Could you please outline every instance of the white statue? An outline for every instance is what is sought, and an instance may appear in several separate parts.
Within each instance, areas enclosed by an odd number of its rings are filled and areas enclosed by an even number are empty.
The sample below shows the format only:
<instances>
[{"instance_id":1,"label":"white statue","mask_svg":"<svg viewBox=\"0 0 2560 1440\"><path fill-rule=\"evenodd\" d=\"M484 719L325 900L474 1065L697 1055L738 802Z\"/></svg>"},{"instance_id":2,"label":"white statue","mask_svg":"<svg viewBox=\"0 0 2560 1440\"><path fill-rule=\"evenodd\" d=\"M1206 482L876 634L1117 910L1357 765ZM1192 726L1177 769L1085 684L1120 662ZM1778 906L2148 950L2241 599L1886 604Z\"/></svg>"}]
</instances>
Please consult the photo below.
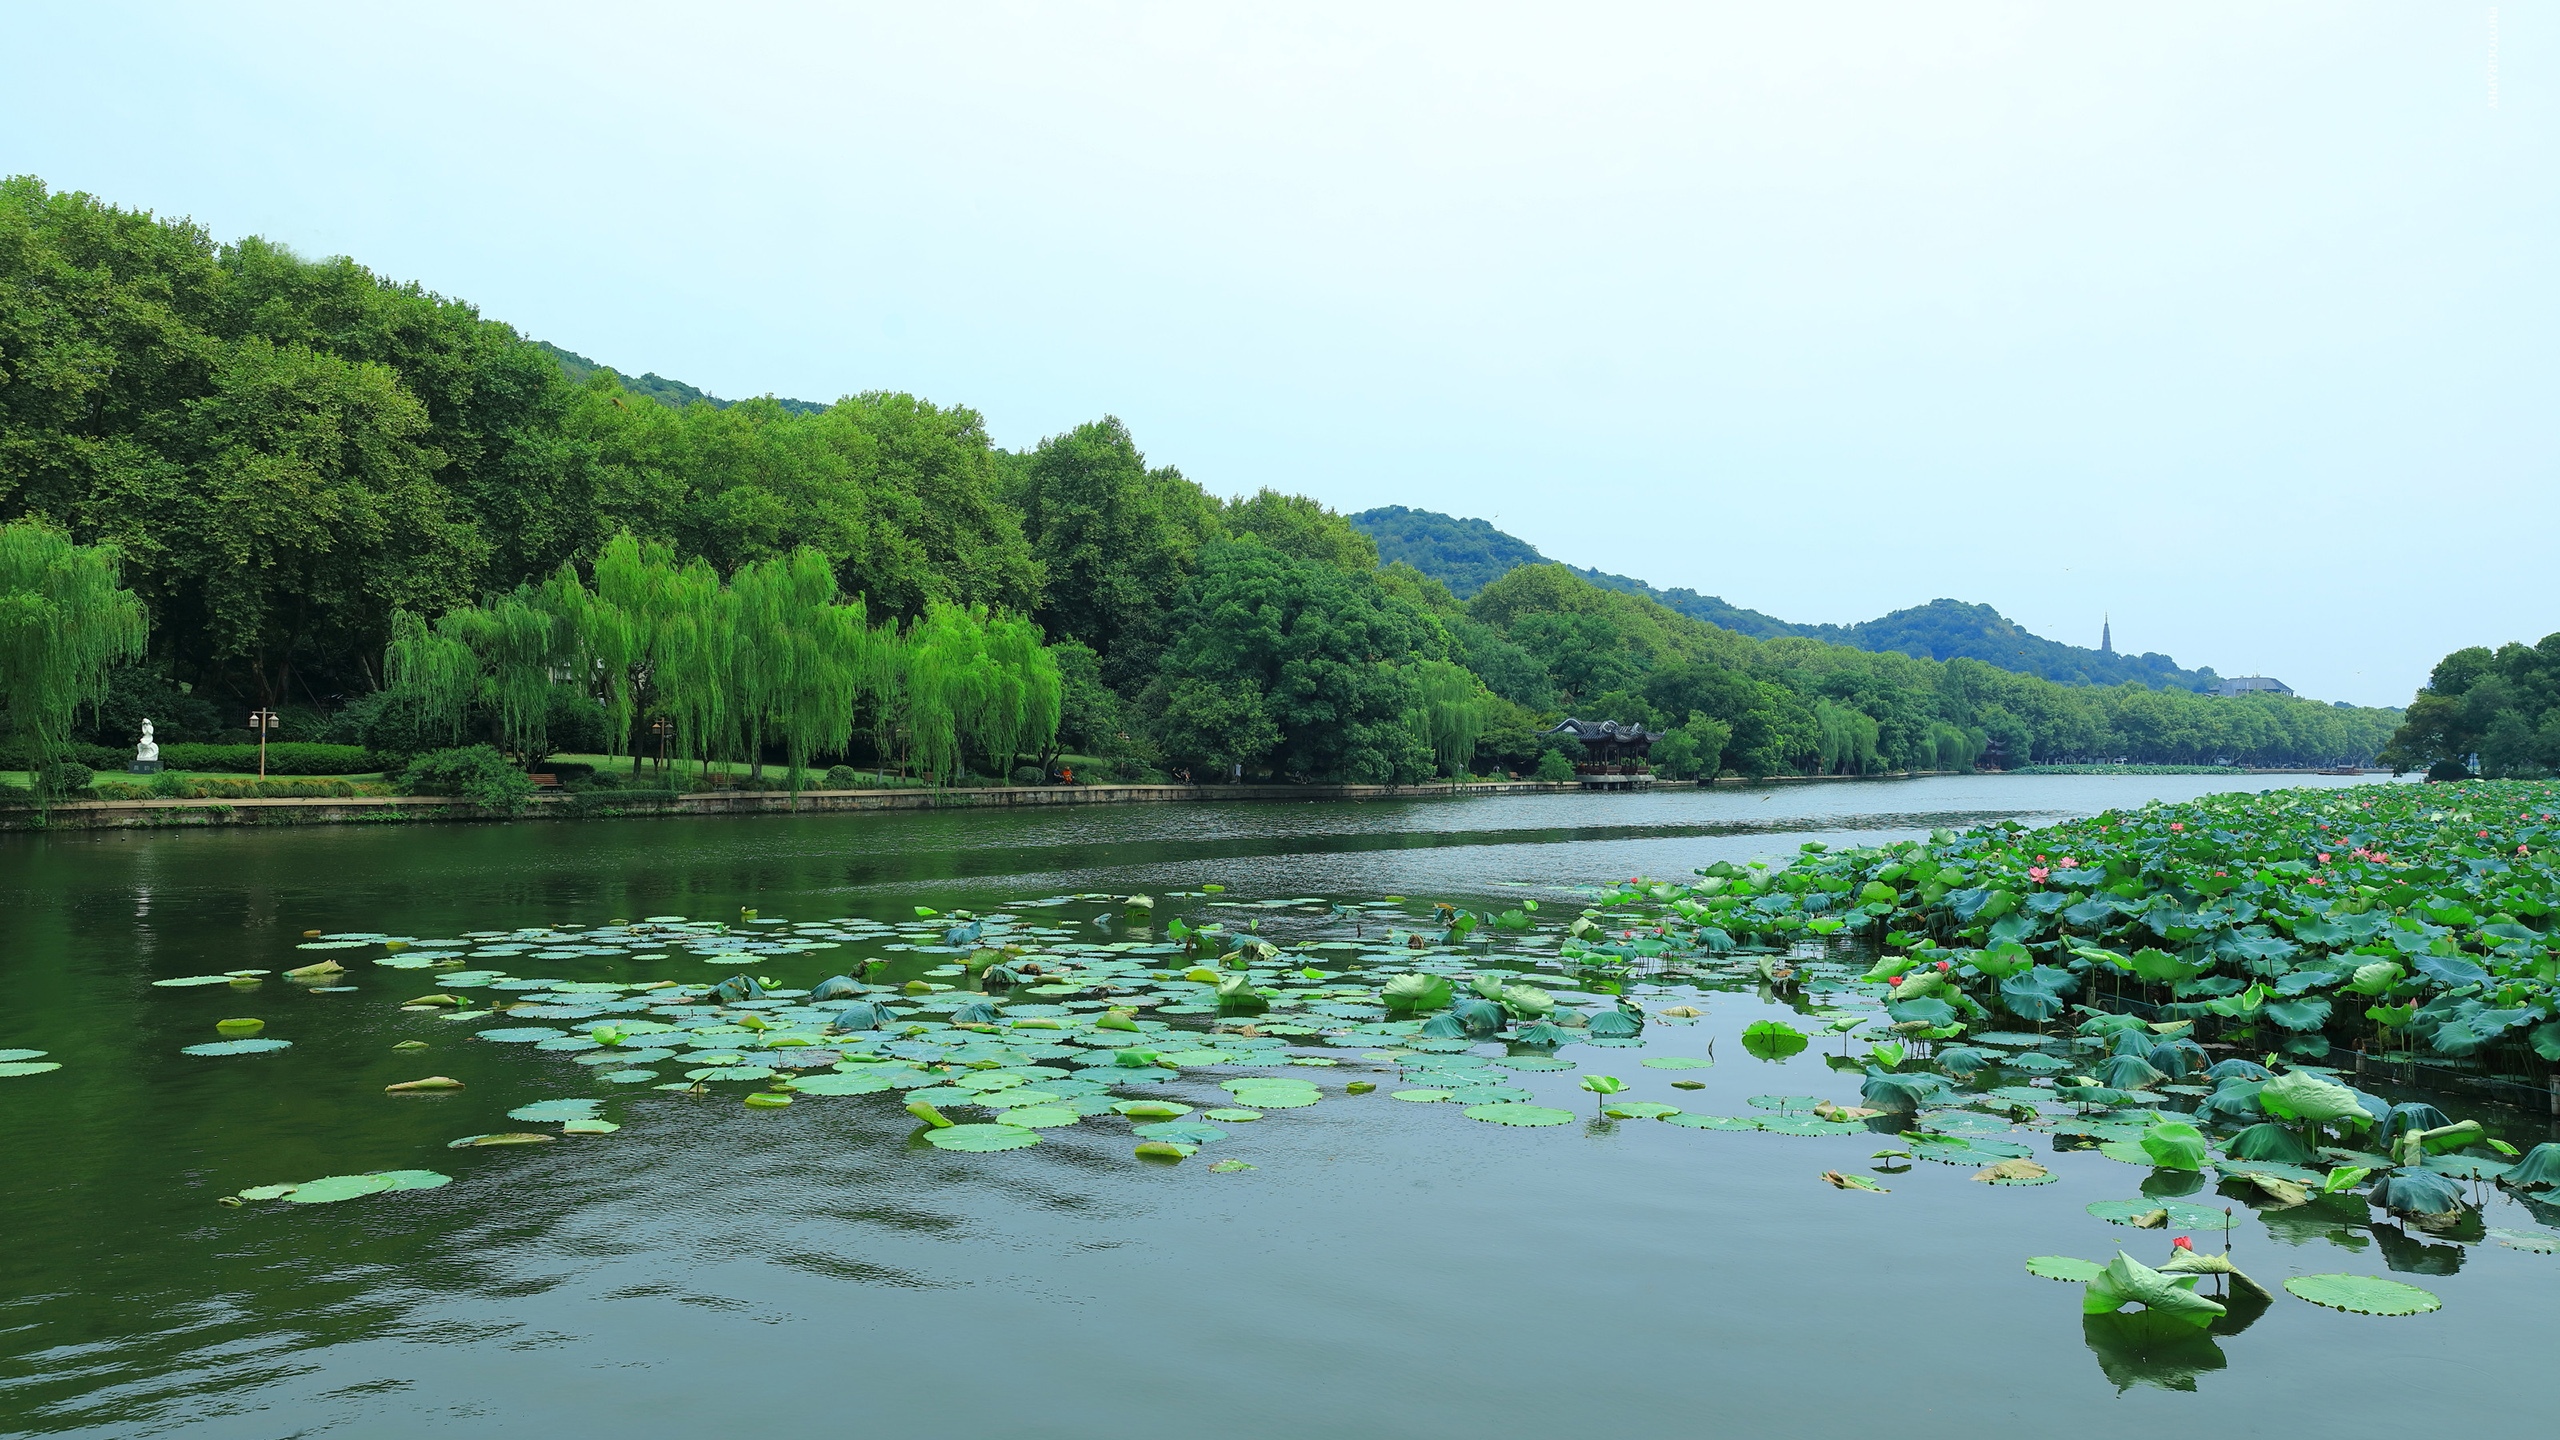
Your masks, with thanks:
<instances>
[{"instance_id":1,"label":"white statue","mask_svg":"<svg viewBox=\"0 0 2560 1440\"><path fill-rule=\"evenodd\" d=\"M159 758L159 748L156 743L153 724L146 717L142 722L142 733L136 756L138 762L156 763Z\"/></svg>"}]
</instances>

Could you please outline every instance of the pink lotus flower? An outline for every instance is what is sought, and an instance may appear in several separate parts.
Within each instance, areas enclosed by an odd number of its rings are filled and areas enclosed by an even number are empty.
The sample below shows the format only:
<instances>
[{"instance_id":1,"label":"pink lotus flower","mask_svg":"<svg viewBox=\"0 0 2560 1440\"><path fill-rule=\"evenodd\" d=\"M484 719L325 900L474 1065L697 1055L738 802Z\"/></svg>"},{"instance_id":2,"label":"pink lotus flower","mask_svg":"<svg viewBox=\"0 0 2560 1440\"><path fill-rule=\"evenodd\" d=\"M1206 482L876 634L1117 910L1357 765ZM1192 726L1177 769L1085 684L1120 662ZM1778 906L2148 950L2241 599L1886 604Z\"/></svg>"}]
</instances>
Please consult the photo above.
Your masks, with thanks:
<instances>
[{"instance_id":1,"label":"pink lotus flower","mask_svg":"<svg viewBox=\"0 0 2560 1440\"><path fill-rule=\"evenodd\" d=\"M2192 1251L2191 1236L2179 1236L2172 1239L2173 1249Z\"/></svg>"},{"instance_id":2,"label":"pink lotus flower","mask_svg":"<svg viewBox=\"0 0 2560 1440\"><path fill-rule=\"evenodd\" d=\"M2332 856L2327 852L2321 852L2318 856L2319 862L2323 864L2330 863Z\"/></svg>"},{"instance_id":3,"label":"pink lotus flower","mask_svg":"<svg viewBox=\"0 0 2560 1440\"><path fill-rule=\"evenodd\" d=\"M2182 832L2184 827L2182 822L2172 822L2169 828L2174 832Z\"/></svg>"},{"instance_id":4,"label":"pink lotus flower","mask_svg":"<svg viewBox=\"0 0 2560 1440\"><path fill-rule=\"evenodd\" d=\"M2531 853L2526 845L2518 844L2516 852L2519 855L2528 855Z\"/></svg>"},{"instance_id":5,"label":"pink lotus flower","mask_svg":"<svg viewBox=\"0 0 2560 1440\"><path fill-rule=\"evenodd\" d=\"M2066 856L2061 859L2060 864L2062 868L2068 869L2077 867L2078 863L2074 857Z\"/></svg>"},{"instance_id":6,"label":"pink lotus flower","mask_svg":"<svg viewBox=\"0 0 2560 1440\"><path fill-rule=\"evenodd\" d=\"M2029 875L2032 882L2041 883L2047 879L2049 872L2047 868L2040 866L2034 866L2029 869Z\"/></svg>"}]
</instances>

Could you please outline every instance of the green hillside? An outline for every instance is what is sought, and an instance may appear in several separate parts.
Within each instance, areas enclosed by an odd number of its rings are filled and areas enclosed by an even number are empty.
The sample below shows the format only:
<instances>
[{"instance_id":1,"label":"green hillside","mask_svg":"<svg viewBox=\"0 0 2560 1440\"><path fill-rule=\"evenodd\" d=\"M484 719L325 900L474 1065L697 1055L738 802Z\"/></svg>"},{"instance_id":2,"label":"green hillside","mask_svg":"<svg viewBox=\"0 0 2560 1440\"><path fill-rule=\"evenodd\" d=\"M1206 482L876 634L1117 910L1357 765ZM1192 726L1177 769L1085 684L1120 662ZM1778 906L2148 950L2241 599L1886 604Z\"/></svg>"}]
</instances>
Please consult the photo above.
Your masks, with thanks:
<instances>
[{"instance_id":1,"label":"green hillside","mask_svg":"<svg viewBox=\"0 0 2560 1440\"><path fill-rule=\"evenodd\" d=\"M1590 568L1567 566L1574 574L1601 588L1644 598L1684 616L1761 640L1795 636L1876 652L1896 652L1931 660L1975 659L2002 669L2072 685L2115 685L2134 682L2157 688L2211 690L2219 679L2211 668L2182 669L2168 655L2111 653L2062 643L2032 634L1990 607L1943 598L1850 626L1796 624L1686 588L1659 589L1643 581ZM1347 517L1378 542L1382 561L1407 563L1447 585L1460 599L1471 597L1515 566L1552 563L1531 545L1482 521L1389 505Z\"/></svg>"},{"instance_id":2,"label":"green hillside","mask_svg":"<svg viewBox=\"0 0 2560 1440\"><path fill-rule=\"evenodd\" d=\"M678 409L698 402L725 409L738 402L721 399L686 383L647 372L634 378L612 371L626 393L641 395ZM591 375L611 368L545 341L531 341L532 346L552 358L572 385L583 385ZM813 415L829 407L810 401L764 396L787 412L797 415Z\"/></svg>"}]
</instances>

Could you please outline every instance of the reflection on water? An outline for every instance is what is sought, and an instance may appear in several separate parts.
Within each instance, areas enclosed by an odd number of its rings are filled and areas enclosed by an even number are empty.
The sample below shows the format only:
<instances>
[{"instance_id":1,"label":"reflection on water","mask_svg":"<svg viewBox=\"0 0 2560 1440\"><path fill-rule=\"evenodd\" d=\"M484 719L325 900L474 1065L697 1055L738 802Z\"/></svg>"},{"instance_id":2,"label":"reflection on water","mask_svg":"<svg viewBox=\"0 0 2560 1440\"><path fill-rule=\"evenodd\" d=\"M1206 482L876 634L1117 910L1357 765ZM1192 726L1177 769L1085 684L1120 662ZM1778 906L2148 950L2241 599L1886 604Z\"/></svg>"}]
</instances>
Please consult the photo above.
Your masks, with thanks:
<instances>
[{"instance_id":1,"label":"reflection on water","mask_svg":"<svg viewBox=\"0 0 2560 1440\"><path fill-rule=\"evenodd\" d=\"M2428 1396L2372 1384L2420 1334L2488 1377L2466 1403L2485 1419L2531 1423L2554 1261L2463 1238L2391 1232L2382 1246L2462 1253L2439 1315L2353 1323L2288 1299L2182 1338L2132 1316L2080 1317L2072 1290L2023 1274L2023 1257L2164 1244L2089 1218L2088 1202L2196 1191L2076 1154L2051 1187L1999 1191L1937 1165L1897 1166L1890 1196L1835 1192L1818 1173L1867 1165L1873 1140L1715 1134L1644 1122L1508 1132L1378 1096L1241 1126L1251 1173L1133 1164L1123 1134L1073 1133L1000 1157L918 1150L896 1105L853 1099L757 1113L726 1099L623 1102L620 1135L523 1151L446 1152L526 1098L578 1092L553 1058L440 1041L430 1066L469 1083L448 1095L384 1097L422 1067L389 1047L424 1023L395 1011L416 980L360 967L351 994L155 992L148 979L276 963L305 928L433 935L662 913L905 917L914 903L988 910L1009 896L1229 885L1232 898L1395 893L1471 900L1792 853L1803 840L1880 840L1995 816L2049 818L2216 788L2204 777L1987 779L1375 804L1237 804L579 824L15 837L0 841L0 962L11 980L0 1045L49 1049L66 1070L0 1088L0 1431L49 1434L729 1436L843 1416L892 1434L1122 1436L1209 1408L1222 1435L1631 1436L1799 1433L1821 1415L1892 1413L1897 1432L1965 1435L2002 1421L2142 1438L2207 1422L2184 1392L2210 1371L2214 1426L2263 1433L2321 1418L2303 1397L2358 1394L2358 1421L2375 1430L2439 1424ZM1749 1059L1740 1029L1805 1001L1747 989L1715 994L1679 1042L1718 1061L1678 1092L1665 1072L1625 1066L1632 1097L1737 1115L1755 1094L1855 1095L1859 1067L1828 1037L1782 1065ZM2258 1277L2382 1266L2360 1201L2328 1196L2292 1211L2240 1209L2235 1258ZM213 1199L252 1184L422 1163L458 1176L451 1187L328 1208L222 1210ZM226 1063L178 1056L230 1012L262 1015L293 1050ZM1543 1102L1590 1110L1568 1076L1535 1078Z\"/></svg>"}]
</instances>

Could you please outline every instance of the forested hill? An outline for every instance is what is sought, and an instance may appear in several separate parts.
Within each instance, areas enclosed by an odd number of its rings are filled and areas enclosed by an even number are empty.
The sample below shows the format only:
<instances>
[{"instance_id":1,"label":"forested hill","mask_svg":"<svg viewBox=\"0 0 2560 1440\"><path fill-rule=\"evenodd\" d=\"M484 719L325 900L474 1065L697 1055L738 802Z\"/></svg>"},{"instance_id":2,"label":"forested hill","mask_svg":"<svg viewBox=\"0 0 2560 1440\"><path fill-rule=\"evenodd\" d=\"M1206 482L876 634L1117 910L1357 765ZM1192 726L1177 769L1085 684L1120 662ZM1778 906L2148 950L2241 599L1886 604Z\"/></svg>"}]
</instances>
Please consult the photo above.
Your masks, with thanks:
<instances>
[{"instance_id":1,"label":"forested hill","mask_svg":"<svg viewBox=\"0 0 2560 1440\"><path fill-rule=\"evenodd\" d=\"M678 409L699 401L719 408L727 408L736 402L713 396L692 385L648 372L635 378L614 372L625 392L644 396ZM573 385L583 385L591 375L611 368L545 341L533 341L529 343L557 362L565 378ZM814 415L829 407L819 402L764 396L785 411L797 415Z\"/></svg>"},{"instance_id":2,"label":"forested hill","mask_svg":"<svg viewBox=\"0 0 2560 1440\"><path fill-rule=\"evenodd\" d=\"M1566 567L1599 587L1645 598L1679 614L1761 640L1795 636L1877 652L1896 652L1933 660L1976 659L2002 669L2073 685L2115 685L2133 681L2155 687L2209 691L2219 678L2210 667L2187 671L2166 655L2109 653L2054 641L2030 633L1989 606L1941 599L1849 626L1795 624L1688 588L1658 589L1643 581L1590 568ZM1552 563L1533 546L1480 520L1389 505L1349 516L1350 522L1377 542L1382 562L1403 562L1444 583L1460 598L1469 598L1515 566Z\"/></svg>"},{"instance_id":3,"label":"forested hill","mask_svg":"<svg viewBox=\"0 0 2560 1440\"><path fill-rule=\"evenodd\" d=\"M2402 717L2276 695L2222 699L2132 685L2062 684L1986 664L1881 651L1893 639L1927 655L1996 649L2002 666L2036 663L1999 616L1945 604L1834 633L1789 626L1765 640L1695 617L1705 597L1596 584L1488 525L1407 510L1350 518L1273 489L1229 499L1154 456L1108 415L1008 451L969 407L881 389L810 407L764 397L723 405L669 380L632 383L422 286L250 237L219 242L198 225L0 178L0 538L0 616L26 604L26 555L82 547L140 603L143 649L73 713L38 712L0 653L0 770L63 741L129 750L146 715L162 742L244 742L253 708L282 717L274 740L359 744L376 756L416 755L467 734L503 740L539 720L571 751L628 746L662 719L692 754L743 759L772 736L836 737L800 758L947 762L961 696L985 739L969 765L1006 774L1025 726L1036 673L1081 773L1414 782L1433 774L1574 773L1560 719L1636 721L1666 732L1652 759L1663 776L1869 773L2088 760L2322 766L2376 755ZM610 587L669 649L615 668L526 662L522 650L569 623L610 638L585 601ZM824 647L827 674L873 687L783 706L763 644Z\"/></svg>"}]
</instances>

